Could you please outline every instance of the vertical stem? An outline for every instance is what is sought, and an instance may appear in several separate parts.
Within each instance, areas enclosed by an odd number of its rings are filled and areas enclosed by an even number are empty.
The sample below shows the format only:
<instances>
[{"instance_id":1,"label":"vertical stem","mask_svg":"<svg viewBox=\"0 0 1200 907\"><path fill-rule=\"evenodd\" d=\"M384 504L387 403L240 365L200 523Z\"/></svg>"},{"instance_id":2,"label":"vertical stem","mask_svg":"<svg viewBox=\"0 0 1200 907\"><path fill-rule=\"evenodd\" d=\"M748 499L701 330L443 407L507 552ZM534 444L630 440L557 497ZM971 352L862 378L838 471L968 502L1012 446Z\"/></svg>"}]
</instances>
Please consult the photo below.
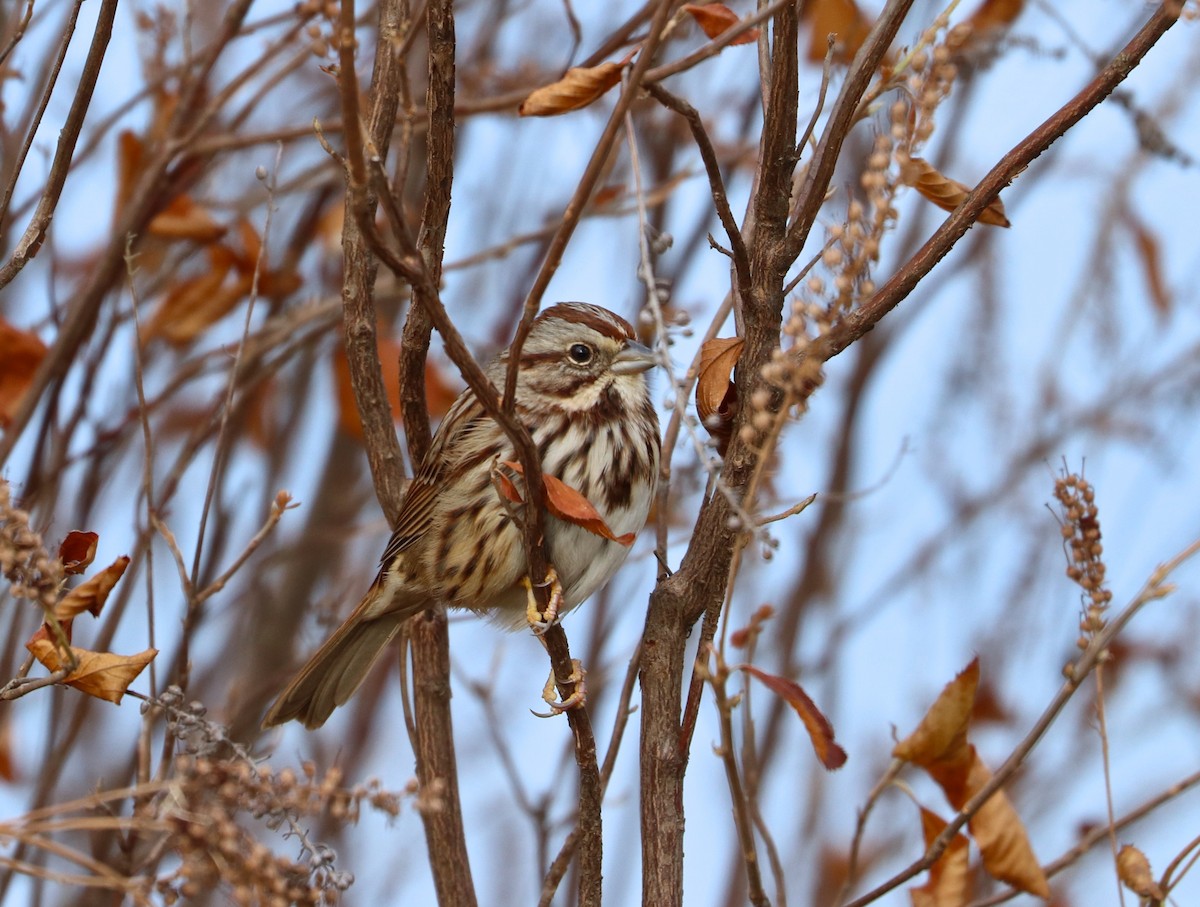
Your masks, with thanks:
<instances>
[{"instance_id":1,"label":"vertical stem","mask_svg":"<svg viewBox=\"0 0 1200 907\"><path fill-rule=\"evenodd\" d=\"M425 808L421 810L438 904L442 907L474 907L477 902L470 869L458 789L456 759L451 722L449 673L450 665L446 615L443 610L428 609L408 623L413 653L414 679L413 685L417 776Z\"/></svg>"}]
</instances>

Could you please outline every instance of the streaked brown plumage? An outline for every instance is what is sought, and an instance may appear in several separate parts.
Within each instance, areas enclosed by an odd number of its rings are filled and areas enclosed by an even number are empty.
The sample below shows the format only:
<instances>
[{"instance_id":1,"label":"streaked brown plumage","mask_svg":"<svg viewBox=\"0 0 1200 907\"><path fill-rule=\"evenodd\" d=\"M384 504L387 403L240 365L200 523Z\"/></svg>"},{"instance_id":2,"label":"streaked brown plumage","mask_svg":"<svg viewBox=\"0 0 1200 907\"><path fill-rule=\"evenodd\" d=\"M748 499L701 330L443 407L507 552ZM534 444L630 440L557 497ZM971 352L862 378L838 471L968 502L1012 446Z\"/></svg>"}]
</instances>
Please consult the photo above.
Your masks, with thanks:
<instances>
[{"instance_id":1,"label":"streaked brown plumage","mask_svg":"<svg viewBox=\"0 0 1200 907\"><path fill-rule=\"evenodd\" d=\"M494 487L492 472L496 462L516 459L511 442L468 389L455 401L436 433L430 451L407 490L394 531L371 589L345 622L323 644L274 703L263 722L266 727L297 719L310 729L323 725L335 707L347 702L404 621L435 602L486 613L513 629L526 625L526 593L521 581L527 571L522 535ZM564 481L592 502L615 535L639 531L645 523L656 484L660 451L658 424L644 374L655 362L652 352L637 343L630 324L604 308L570 302L549 307L535 321L521 351L515 409L539 450L543 471ZM547 514L545 528L550 557L563 587L564 611L574 607L607 582L626 557L627 548ZM494 385L502 388L509 355L506 350L485 371Z\"/></svg>"}]
</instances>

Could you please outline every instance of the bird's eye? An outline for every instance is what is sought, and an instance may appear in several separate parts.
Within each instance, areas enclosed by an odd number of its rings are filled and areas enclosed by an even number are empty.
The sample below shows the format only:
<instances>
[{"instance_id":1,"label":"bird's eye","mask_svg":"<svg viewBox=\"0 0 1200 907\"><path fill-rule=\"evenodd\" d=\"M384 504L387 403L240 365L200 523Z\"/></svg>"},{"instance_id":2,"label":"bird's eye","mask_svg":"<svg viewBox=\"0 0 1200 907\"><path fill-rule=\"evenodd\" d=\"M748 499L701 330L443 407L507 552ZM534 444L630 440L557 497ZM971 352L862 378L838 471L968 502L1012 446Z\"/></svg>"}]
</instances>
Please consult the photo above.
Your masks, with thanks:
<instances>
[{"instance_id":1,"label":"bird's eye","mask_svg":"<svg viewBox=\"0 0 1200 907\"><path fill-rule=\"evenodd\" d=\"M590 361L593 355L593 351L591 347L582 343L576 343L570 347L568 353L570 357L575 363L584 364Z\"/></svg>"}]
</instances>

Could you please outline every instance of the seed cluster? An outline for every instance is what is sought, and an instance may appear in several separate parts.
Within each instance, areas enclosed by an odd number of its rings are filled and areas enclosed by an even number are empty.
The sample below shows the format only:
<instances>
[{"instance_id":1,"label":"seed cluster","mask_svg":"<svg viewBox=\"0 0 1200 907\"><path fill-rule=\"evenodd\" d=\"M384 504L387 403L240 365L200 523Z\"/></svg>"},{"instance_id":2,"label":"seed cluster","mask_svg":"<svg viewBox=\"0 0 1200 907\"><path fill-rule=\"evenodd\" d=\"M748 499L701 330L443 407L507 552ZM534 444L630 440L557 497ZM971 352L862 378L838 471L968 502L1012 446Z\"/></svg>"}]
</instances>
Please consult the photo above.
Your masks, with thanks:
<instances>
[{"instance_id":1,"label":"seed cluster","mask_svg":"<svg viewBox=\"0 0 1200 907\"><path fill-rule=\"evenodd\" d=\"M394 817L399 811L399 797L382 790L376 780L348 789L341 786L341 772L334 768L319 778L312 763L304 763L302 776L287 768L275 773L268 766L185 756L177 758L174 772L179 783L165 816L171 829L170 843L182 862L175 871L158 879L156 888L167 904L196 897L219 885L225 886L237 905L314 905L330 904L354 882L350 874L336 868L333 850L318 844L296 861L280 856L253 835L244 817L262 821L269 828L278 828L288 817L326 815L338 821L357 821L363 802Z\"/></svg>"},{"instance_id":2,"label":"seed cluster","mask_svg":"<svg viewBox=\"0 0 1200 907\"><path fill-rule=\"evenodd\" d=\"M1112 593L1105 586L1106 567L1102 559L1103 551L1101 532L1093 487L1085 478L1070 472L1055 481L1055 495L1060 504L1062 517L1061 530L1068 558L1067 575L1084 590L1084 613L1079 626L1083 634L1077 642L1081 649L1086 648L1092 636L1104 627L1104 612L1112 598Z\"/></svg>"},{"instance_id":3,"label":"seed cluster","mask_svg":"<svg viewBox=\"0 0 1200 907\"><path fill-rule=\"evenodd\" d=\"M319 816L341 823L357 821L364 805L393 818L398 815L402 796L383 789L376 778L349 788L343 786L341 770L333 767L320 777L313 762L304 762L299 773L287 767L277 772L264 764L256 764L240 746L229 740L224 728L207 718L202 704L185 702L181 689L172 686L146 708L162 710L172 733L189 752L175 759L171 796L157 801L158 817L169 827L167 846L177 854L180 863L172 872L158 877L154 886L166 905L189 900L221 885L235 904L257 907L285 907L292 904L319 907L334 904L353 881L352 874L336 868L336 854L329 846L310 842L296 820ZM278 855L256 834L255 823L273 831L285 828L301 841L301 856L297 861Z\"/></svg>"},{"instance_id":4,"label":"seed cluster","mask_svg":"<svg viewBox=\"0 0 1200 907\"><path fill-rule=\"evenodd\" d=\"M50 610L57 601L64 581L64 574L61 561L47 552L40 534L30 528L28 513L13 506L10 485L0 479L0 571L11 584L10 591L14 597L35 601L45 609Z\"/></svg>"}]
</instances>

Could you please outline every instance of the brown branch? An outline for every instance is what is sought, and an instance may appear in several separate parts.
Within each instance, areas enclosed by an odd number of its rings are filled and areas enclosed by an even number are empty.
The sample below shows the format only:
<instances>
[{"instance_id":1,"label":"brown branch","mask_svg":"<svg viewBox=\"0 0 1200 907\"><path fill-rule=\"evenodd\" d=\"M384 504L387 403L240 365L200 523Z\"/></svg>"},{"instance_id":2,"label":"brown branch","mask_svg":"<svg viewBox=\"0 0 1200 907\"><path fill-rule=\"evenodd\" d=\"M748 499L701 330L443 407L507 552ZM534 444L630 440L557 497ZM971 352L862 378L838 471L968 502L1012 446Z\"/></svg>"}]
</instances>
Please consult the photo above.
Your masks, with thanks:
<instances>
[{"instance_id":1,"label":"brown branch","mask_svg":"<svg viewBox=\"0 0 1200 907\"><path fill-rule=\"evenodd\" d=\"M396 60L383 34L394 28L399 16L396 0L380 4L380 34L372 80L373 104L366 123L359 125L358 84L355 74L356 38L353 1L342 4L339 36L339 88L344 120L354 126L345 132L348 186L342 244L345 270L342 289L344 342L351 384L362 427L364 444L376 493L390 526L395 524L404 490L403 457L395 430L379 358L374 287L378 264L360 227L361 218L373 219L377 200L369 191L363 144L363 125L377 155L386 157L398 106L398 94L395 87L402 61Z\"/></svg>"},{"instance_id":2,"label":"brown branch","mask_svg":"<svg viewBox=\"0 0 1200 907\"><path fill-rule=\"evenodd\" d=\"M710 646L697 659L698 671L704 675L712 688L717 708L720 733L719 757L725 769L732 813L746 873L747 897L755 907L769 907L770 903L763 889L761 873L749 803L737 759L734 739L732 714L735 704L728 696L726 687L729 671L722 657ZM709 666L710 657L715 661L715 668Z\"/></svg>"},{"instance_id":3,"label":"brown branch","mask_svg":"<svg viewBox=\"0 0 1200 907\"><path fill-rule=\"evenodd\" d=\"M737 529L730 526L731 508L727 495L718 493L707 499L679 571L658 584L651 598L643 641L642 688L641 797L643 904L682 905L683 823L683 777L687 767L690 733L682 731L680 710L685 653L689 629L702 613L719 613ZM746 344L735 376L740 398L747 401L760 370L776 347L783 301L781 290L788 265L784 241L795 152L798 93L798 9L794 3L780 8L774 19L773 56L756 191L752 203L753 232L747 239L751 268L751 291L743 301ZM737 424L722 478L732 490L742 489L752 476L759 454L741 441ZM716 621L706 621L699 651L711 640ZM749 408L742 407L739 424Z\"/></svg>"},{"instance_id":4,"label":"brown branch","mask_svg":"<svg viewBox=\"0 0 1200 907\"><path fill-rule=\"evenodd\" d=\"M75 148L95 89L111 35L118 4L117 0L104 0L100 8L91 44L68 113L61 130L43 192L31 220L8 261L0 269L0 289L7 286L40 249L70 171ZM47 101L61 64L61 57L53 70L46 96ZM78 4L72 12L71 23L72 28L79 9ZM36 119L28 132L31 141L37 125ZM64 38L62 50L64 55L70 36ZM13 178L15 184L19 164Z\"/></svg>"},{"instance_id":5,"label":"brown branch","mask_svg":"<svg viewBox=\"0 0 1200 907\"><path fill-rule=\"evenodd\" d=\"M746 246L739 227L730 208L715 151L699 114L695 108L686 101L654 83L647 83L645 87L648 93L661 104L684 118L690 128L705 167L715 208L725 230L731 249L735 272L737 292L740 298L747 298L750 286L750 269Z\"/></svg>"},{"instance_id":6,"label":"brown branch","mask_svg":"<svg viewBox=\"0 0 1200 907\"><path fill-rule=\"evenodd\" d=\"M444 907L474 907L476 900L465 844L450 707L451 691L449 681L450 662L445 610L427 609L407 623L413 651L414 673L413 687L416 739L419 743L416 762L417 776L426 807L421 812L438 903ZM419 675L415 669L418 664L425 666Z\"/></svg>"}]
</instances>

